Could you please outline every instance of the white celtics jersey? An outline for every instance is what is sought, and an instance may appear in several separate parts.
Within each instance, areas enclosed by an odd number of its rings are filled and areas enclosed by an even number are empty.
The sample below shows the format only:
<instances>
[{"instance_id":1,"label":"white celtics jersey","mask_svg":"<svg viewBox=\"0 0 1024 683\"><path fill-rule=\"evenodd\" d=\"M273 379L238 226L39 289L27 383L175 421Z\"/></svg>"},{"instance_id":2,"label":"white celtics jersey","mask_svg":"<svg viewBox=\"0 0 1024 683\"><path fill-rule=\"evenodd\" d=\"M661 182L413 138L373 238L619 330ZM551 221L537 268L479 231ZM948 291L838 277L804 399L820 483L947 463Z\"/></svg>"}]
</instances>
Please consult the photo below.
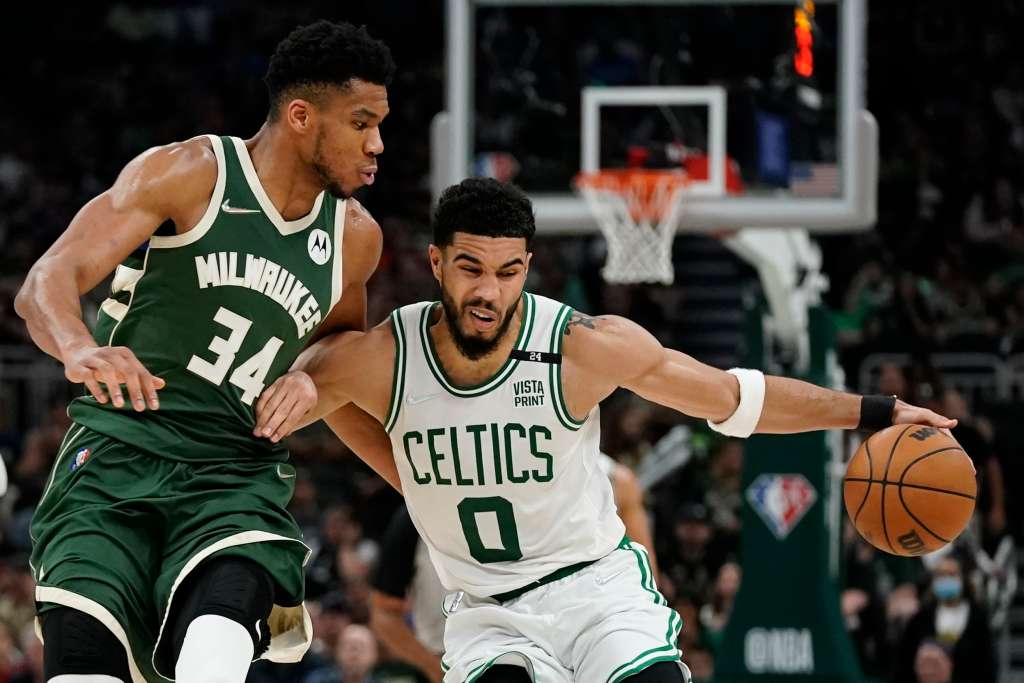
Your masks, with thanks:
<instances>
[{"instance_id":1,"label":"white celtics jersey","mask_svg":"<svg viewBox=\"0 0 1024 683\"><path fill-rule=\"evenodd\" d=\"M396 373L387 423L408 509L445 588L488 597L517 589L570 565L597 560L612 551L624 537L624 527L617 515L609 479L599 466L599 411L597 407L580 423L567 413L562 392L559 360L564 329L572 309L547 298L524 293L522 323L513 355L490 380L473 387L456 386L447 377L434 349L428 330L432 311L441 309L439 303L423 302L400 308L391 315L396 339Z\"/></svg>"}]
</instances>

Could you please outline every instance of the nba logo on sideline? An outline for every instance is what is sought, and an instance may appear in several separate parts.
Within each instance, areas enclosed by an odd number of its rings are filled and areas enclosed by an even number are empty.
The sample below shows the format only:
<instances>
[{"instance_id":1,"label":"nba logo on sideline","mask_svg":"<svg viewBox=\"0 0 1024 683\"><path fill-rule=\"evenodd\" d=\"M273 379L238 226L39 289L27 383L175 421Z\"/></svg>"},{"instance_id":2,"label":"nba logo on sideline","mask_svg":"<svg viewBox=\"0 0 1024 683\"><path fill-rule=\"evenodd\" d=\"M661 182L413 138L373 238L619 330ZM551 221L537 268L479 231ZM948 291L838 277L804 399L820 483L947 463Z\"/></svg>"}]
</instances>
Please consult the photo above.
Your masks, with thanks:
<instances>
[{"instance_id":1,"label":"nba logo on sideline","mask_svg":"<svg viewBox=\"0 0 1024 683\"><path fill-rule=\"evenodd\" d=\"M818 496L814 488L802 474L769 474L765 473L756 478L746 491L747 500L779 540L785 539L815 502Z\"/></svg>"}]
</instances>

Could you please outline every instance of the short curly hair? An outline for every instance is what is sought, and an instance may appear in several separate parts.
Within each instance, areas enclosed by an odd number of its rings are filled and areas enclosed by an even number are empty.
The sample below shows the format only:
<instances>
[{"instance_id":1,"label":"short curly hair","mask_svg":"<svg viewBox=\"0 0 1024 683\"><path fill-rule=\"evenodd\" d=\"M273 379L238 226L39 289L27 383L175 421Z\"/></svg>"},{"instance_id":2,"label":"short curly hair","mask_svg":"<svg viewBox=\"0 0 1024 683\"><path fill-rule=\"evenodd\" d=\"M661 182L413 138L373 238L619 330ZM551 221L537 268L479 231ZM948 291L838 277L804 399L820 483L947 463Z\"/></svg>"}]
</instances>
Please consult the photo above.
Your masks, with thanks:
<instances>
[{"instance_id":1,"label":"short curly hair","mask_svg":"<svg viewBox=\"0 0 1024 683\"><path fill-rule=\"evenodd\" d=\"M270 109L268 118L272 121L276 119L280 103L287 96L300 95L310 99L316 97L328 84L346 88L353 78L380 85L389 85L396 69L390 50L385 43L370 36L364 26L357 27L348 23L322 20L315 23L298 27L279 43L270 59L264 81L269 91Z\"/></svg>"},{"instance_id":2,"label":"short curly hair","mask_svg":"<svg viewBox=\"0 0 1024 683\"><path fill-rule=\"evenodd\" d=\"M489 237L521 237L526 239L528 247L536 231L535 220L531 202L521 189L510 183L503 183L490 178L469 178L444 190L433 215L433 241L436 246L441 247L451 245L455 231Z\"/></svg>"}]
</instances>

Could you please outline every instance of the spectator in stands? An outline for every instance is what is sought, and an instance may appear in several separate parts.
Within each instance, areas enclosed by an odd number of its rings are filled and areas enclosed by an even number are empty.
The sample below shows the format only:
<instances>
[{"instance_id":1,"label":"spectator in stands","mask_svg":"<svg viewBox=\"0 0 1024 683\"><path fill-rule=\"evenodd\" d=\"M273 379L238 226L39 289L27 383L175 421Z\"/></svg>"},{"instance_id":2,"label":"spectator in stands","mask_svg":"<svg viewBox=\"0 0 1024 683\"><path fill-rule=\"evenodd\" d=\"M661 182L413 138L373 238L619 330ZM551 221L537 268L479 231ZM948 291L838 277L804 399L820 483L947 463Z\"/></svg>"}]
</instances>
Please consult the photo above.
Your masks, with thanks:
<instances>
[{"instance_id":1,"label":"spectator in stands","mask_svg":"<svg viewBox=\"0 0 1024 683\"><path fill-rule=\"evenodd\" d=\"M997 281L995 287L1001 298L999 309L1002 313L1002 339L999 346L999 351L1007 355L1024 351L1024 273L1016 273L1013 277Z\"/></svg>"},{"instance_id":2,"label":"spectator in stands","mask_svg":"<svg viewBox=\"0 0 1024 683\"><path fill-rule=\"evenodd\" d=\"M667 577L675 592L686 592L700 597L701 601L709 599L715 578L724 559L716 552L717 548L712 545L713 533L706 506L701 503L690 502L682 505L677 512L674 533L674 543L665 548L660 557L662 564L662 574Z\"/></svg>"},{"instance_id":3,"label":"spectator in stands","mask_svg":"<svg viewBox=\"0 0 1024 683\"><path fill-rule=\"evenodd\" d=\"M895 681L913 680L916 654L924 641L932 639L949 648L952 654L953 678L958 683L995 683L994 656L993 641L984 609L969 594L963 578L961 562L951 554L939 561L933 570L929 599L909 622L901 639Z\"/></svg>"},{"instance_id":4,"label":"spectator in stands","mask_svg":"<svg viewBox=\"0 0 1024 683\"><path fill-rule=\"evenodd\" d=\"M430 683L441 683L441 655L443 651L444 621L442 606L446 593L432 565L425 545L421 542L407 510L403 505L393 516L381 544L380 562L372 580L373 591L371 601L371 628L390 657L409 663Z\"/></svg>"},{"instance_id":5,"label":"spectator in stands","mask_svg":"<svg viewBox=\"0 0 1024 683\"><path fill-rule=\"evenodd\" d=\"M610 481L617 512L623 523L628 537L648 550L648 559L655 576L659 576L659 566L656 559L650 525L645 504L645 494L634 472L628 467L615 461L612 457L604 453L600 453L598 463L601 470Z\"/></svg>"},{"instance_id":6,"label":"spectator in stands","mask_svg":"<svg viewBox=\"0 0 1024 683\"><path fill-rule=\"evenodd\" d=\"M948 648L933 640L926 640L920 645L915 654L914 667L917 683L952 683L953 663Z\"/></svg>"},{"instance_id":7,"label":"spectator in stands","mask_svg":"<svg viewBox=\"0 0 1024 683\"><path fill-rule=\"evenodd\" d=\"M712 456L705 485L704 502L709 512L709 518L714 532L723 548L730 553L738 552L743 500L742 486L742 475L744 456L744 443L738 439L727 439L719 444Z\"/></svg>"},{"instance_id":8,"label":"spectator in stands","mask_svg":"<svg viewBox=\"0 0 1024 683\"><path fill-rule=\"evenodd\" d=\"M10 543L19 550L28 550L30 546L28 535L28 521L47 484L53 465L53 460L70 425L70 419L63 404L55 404L50 407L45 422L30 431L25 438L20 457L16 461L10 474L12 483L17 495L14 517L12 521Z\"/></svg>"},{"instance_id":9,"label":"spectator in stands","mask_svg":"<svg viewBox=\"0 0 1024 683\"><path fill-rule=\"evenodd\" d=\"M325 510L323 517L320 536L313 541L314 553L307 569L307 592L315 596L320 594L341 582L346 572L352 580L365 579L367 568L375 562L377 551L376 542L363 538L361 527L354 517L351 508L347 505L333 505Z\"/></svg>"},{"instance_id":10,"label":"spectator in stands","mask_svg":"<svg viewBox=\"0 0 1024 683\"><path fill-rule=\"evenodd\" d=\"M35 585L25 556L17 556L0 562L0 623L5 624L12 634L18 633L24 624L32 622L35 616L34 589Z\"/></svg>"},{"instance_id":11,"label":"spectator in stands","mask_svg":"<svg viewBox=\"0 0 1024 683\"><path fill-rule=\"evenodd\" d=\"M851 346L870 343L878 339L883 333L882 319L879 313L891 305L894 288L891 270L882 264L880 259L872 259L863 265L853 277L843 300L843 308L834 315L837 326L837 340L841 346Z\"/></svg>"},{"instance_id":12,"label":"spectator in stands","mask_svg":"<svg viewBox=\"0 0 1024 683\"><path fill-rule=\"evenodd\" d=\"M678 646L684 654L684 659L689 662L687 655L690 651L702 645L700 615L701 603L695 596L684 593L676 596L671 605L681 617L683 625L679 635Z\"/></svg>"},{"instance_id":13,"label":"spectator in stands","mask_svg":"<svg viewBox=\"0 0 1024 683\"><path fill-rule=\"evenodd\" d=\"M933 277L922 280L936 326L934 334L943 347L953 350L992 350L998 329L998 322L988 314L983 292L978 282L974 281L964 269L961 255L947 254L935 260Z\"/></svg>"},{"instance_id":14,"label":"spectator in stands","mask_svg":"<svg viewBox=\"0 0 1024 683\"><path fill-rule=\"evenodd\" d=\"M684 652L684 657L690 669L693 683L711 683L714 675L714 659L712 654L708 650L701 648L695 648L688 651Z\"/></svg>"},{"instance_id":15,"label":"spectator in stands","mask_svg":"<svg viewBox=\"0 0 1024 683\"><path fill-rule=\"evenodd\" d=\"M1024 202L1009 176L1000 175L984 191L975 194L968 205L963 217L964 233L968 241L972 259L981 273L989 273L1006 264L1013 258L1024 256Z\"/></svg>"},{"instance_id":16,"label":"spectator in stands","mask_svg":"<svg viewBox=\"0 0 1024 683\"><path fill-rule=\"evenodd\" d=\"M993 453L991 440L992 428L990 423L982 417L972 414L963 395L955 389L945 389L940 404L944 414L959 421L952 434L971 458L978 473L979 485L977 510L982 519L983 533L983 546L989 550L995 547L1007 528L1005 482L1001 462Z\"/></svg>"},{"instance_id":17,"label":"spectator in stands","mask_svg":"<svg viewBox=\"0 0 1024 683\"><path fill-rule=\"evenodd\" d=\"M904 271L899 274L897 282L897 295L894 301L898 317L898 332L901 336L901 348L909 344L915 351L934 347L938 341L935 334L936 324L934 313L928 299L929 293L928 281L912 272Z\"/></svg>"},{"instance_id":18,"label":"spectator in stands","mask_svg":"<svg viewBox=\"0 0 1024 683\"><path fill-rule=\"evenodd\" d=\"M23 658L20 668L10 679L8 683L44 683L44 665L42 644L35 633L34 622L29 622L22 627L19 634L20 648Z\"/></svg>"},{"instance_id":19,"label":"spectator in stands","mask_svg":"<svg viewBox=\"0 0 1024 683\"><path fill-rule=\"evenodd\" d=\"M719 569L711 599L700 611L700 620L702 636L702 642L709 647L712 652L717 652L723 639L726 626L733 607L736 595L739 589L741 578L741 571L739 565L734 562L727 562Z\"/></svg>"},{"instance_id":20,"label":"spectator in stands","mask_svg":"<svg viewBox=\"0 0 1024 683\"><path fill-rule=\"evenodd\" d=\"M888 631L886 619L885 598L886 590L892 583L875 549L860 537L850 522L846 520L844 528L845 568L846 585L841 594L840 604L842 616L864 673L868 676L884 677L889 665ZM917 604L915 599L914 612Z\"/></svg>"},{"instance_id":21,"label":"spectator in stands","mask_svg":"<svg viewBox=\"0 0 1024 683\"><path fill-rule=\"evenodd\" d=\"M17 647L11 629L5 624L0 621L0 681L8 681L21 669L23 658L22 654Z\"/></svg>"},{"instance_id":22,"label":"spectator in stands","mask_svg":"<svg viewBox=\"0 0 1024 683\"><path fill-rule=\"evenodd\" d=\"M323 595L318 601L314 601L310 610L311 618L313 622L313 631L314 639L310 649L327 657L332 657L339 638L342 631L353 622L350 604L344 595L340 591L336 590Z\"/></svg>"},{"instance_id":23,"label":"spectator in stands","mask_svg":"<svg viewBox=\"0 0 1024 683\"><path fill-rule=\"evenodd\" d=\"M317 487L309 468L297 467L296 472L294 493L288 507L289 511L307 538L315 536L320 523L322 514L319 504Z\"/></svg>"},{"instance_id":24,"label":"spectator in stands","mask_svg":"<svg viewBox=\"0 0 1024 683\"><path fill-rule=\"evenodd\" d=\"M378 661L378 652L377 643L371 631L367 626L360 624L351 624L342 631L338 643L336 655L339 676L338 683L379 683L379 679L373 675L373 671Z\"/></svg>"},{"instance_id":25,"label":"spectator in stands","mask_svg":"<svg viewBox=\"0 0 1024 683\"><path fill-rule=\"evenodd\" d=\"M0 281L0 345L9 344L25 344L29 342L26 329L19 316L15 313L13 304L14 296L20 283L20 278L5 278Z\"/></svg>"}]
</instances>

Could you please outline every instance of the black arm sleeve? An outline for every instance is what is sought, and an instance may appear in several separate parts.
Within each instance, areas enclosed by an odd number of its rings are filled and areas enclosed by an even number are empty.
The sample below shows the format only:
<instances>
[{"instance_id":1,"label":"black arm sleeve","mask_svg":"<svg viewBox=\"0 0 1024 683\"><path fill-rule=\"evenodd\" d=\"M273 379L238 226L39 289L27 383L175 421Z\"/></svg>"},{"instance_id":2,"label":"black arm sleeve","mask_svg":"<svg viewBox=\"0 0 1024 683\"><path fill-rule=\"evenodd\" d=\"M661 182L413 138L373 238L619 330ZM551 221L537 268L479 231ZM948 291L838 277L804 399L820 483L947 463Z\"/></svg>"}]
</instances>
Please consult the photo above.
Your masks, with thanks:
<instances>
[{"instance_id":1,"label":"black arm sleeve","mask_svg":"<svg viewBox=\"0 0 1024 683\"><path fill-rule=\"evenodd\" d=\"M372 587L384 594L399 598L404 598L412 581L415 568L415 554L419 537L406 508L403 504L394 514L382 539L376 572L371 580Z\"/></svg>"}]
</instances>

